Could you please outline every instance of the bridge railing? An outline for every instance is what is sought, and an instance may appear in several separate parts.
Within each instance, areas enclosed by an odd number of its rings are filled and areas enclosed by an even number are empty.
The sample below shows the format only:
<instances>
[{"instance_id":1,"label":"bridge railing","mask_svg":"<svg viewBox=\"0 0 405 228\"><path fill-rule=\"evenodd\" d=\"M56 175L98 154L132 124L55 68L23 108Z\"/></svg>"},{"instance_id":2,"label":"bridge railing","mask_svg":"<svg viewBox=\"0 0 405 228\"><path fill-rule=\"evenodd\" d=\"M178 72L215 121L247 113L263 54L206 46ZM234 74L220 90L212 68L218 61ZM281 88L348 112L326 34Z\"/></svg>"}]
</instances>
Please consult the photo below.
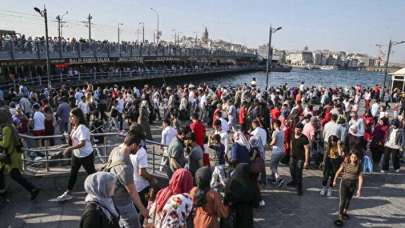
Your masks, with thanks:
<instances>
[{"instance_id":1,"label":"bridge railing","mask_svg":"<svg viewBox=\"0 0 405 228\"><path fill-rule=\"evenodd\" d=\"M20 134L24 144L22 156L23 156L23 170L35 174L44 174L52 172L70 172L69 168L72 155L68 156L63 154L64 150L69 146L67 143L67 135L63 134L48 136L33 136L24 134ZM108 133L91 133L91 141L92 141L95 164L105 164L107 161L112 149L121 144L125 135L118 132L110 132ZM158 171L161 166L161 159L163 155L162 149L168 146L150 140L145 141L148 158L149 169L154 173L158 172ZM55 145L51 146L52 143L56 143Z\"/></svg>"},{"instance_id":2,"label":"bridge railing","mask_svg":"<svg viewBox=\"0 0 405 228\"><path fill-rule=\"evenodd\" d=\"M258 68L258 65L252 64L253 65L237 66L222 66L206 68L194 68L172 69L165 69L145 70L141 69L137 70L113 72L104 72L82 73L75 75L62 74L50 76L50 81L52 85L65 84L63 83L76 84L81 84L85 82L97 82L101 83L106 82L118 82L128 80L140 80L161 78L191 74L216 73L226 72L232 70L236 71L241 70L253 70ZM6 89L7 88L14 87L18 84L22 84L32 88L35 87L40 87L47 86L48 80L47 76L35 76L37 77L19 78L17 80L11 81L0 82L0 88Z\"/></svg>"},{"instance_id":3,"label":"bridge railing","mask_svg":"<svg viewBox=\"0 0 405 228\"><path fill-rule=\"evenodd\" d=\"M212 49L199 47L189 48L171 45L161 46L146 44L120 43L122 44L95 41L91 42L86 41L66 42L64 41L60 43L53 40L49 42L49 54L51 59L73 58L102 57L130 57L153 56L159 56L214 57L256 57L256 54L252 50L233 51L222 49ZM18 40L10 39L6 40L2 39L0 43L0 60L12 60L35 59L46 59L46 45L44 40Z\"/></svg>"}]
</instances>

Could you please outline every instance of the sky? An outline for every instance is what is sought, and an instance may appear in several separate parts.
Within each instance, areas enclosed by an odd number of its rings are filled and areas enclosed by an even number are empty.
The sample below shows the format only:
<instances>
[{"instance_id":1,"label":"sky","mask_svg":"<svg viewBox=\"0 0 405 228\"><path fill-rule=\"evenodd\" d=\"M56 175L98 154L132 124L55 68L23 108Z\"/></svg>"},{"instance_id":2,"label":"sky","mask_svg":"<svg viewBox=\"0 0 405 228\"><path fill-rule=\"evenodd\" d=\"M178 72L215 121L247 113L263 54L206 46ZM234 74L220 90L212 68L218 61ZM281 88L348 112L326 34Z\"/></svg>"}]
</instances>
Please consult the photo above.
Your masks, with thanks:
<instances>
[{"instance_id":1,"label":"sky","mask_svg":"<svg viewBox=\"0 0 405 228\"><path fill-rule=\"evenodd\" d=\"M149 8L154 8L159 12L160 20L160 28L163 40L174 40L174 32L194 37L196 32L200 37L207 26L211 39L220 39L246 45L255 48L267 42L269 26L282 26L283 29L274 34L272 44L275 49L302 50L306 45L310 50L327 49L338 51L356 52L377 56L380 52L376 44L383 44L382 49L386 52L389 40L400 41L405 40L405 0L204 0L68 0L0 0L0 29L13 30L20 33L34 35L40 35L44 34L43 19L32 10L34 6L41 7L45 4L48 11L50 36L57 36L57 26L55 17L69 11L63 19L67 22L63 30L63 37L88 37L88 30L82 22L86 20L89 13L93 16L93 24L92 35L94 39L101 40L105 39L117 41L117 23L124 23L121 27L121 40L135 40L142 37L139 27L139 22L145 22L145 39L153 40L153 33L156 29L156 14ZM394 47L391 58L392 62L405 63L405 44Z\"/></svg>"}]
</instances>

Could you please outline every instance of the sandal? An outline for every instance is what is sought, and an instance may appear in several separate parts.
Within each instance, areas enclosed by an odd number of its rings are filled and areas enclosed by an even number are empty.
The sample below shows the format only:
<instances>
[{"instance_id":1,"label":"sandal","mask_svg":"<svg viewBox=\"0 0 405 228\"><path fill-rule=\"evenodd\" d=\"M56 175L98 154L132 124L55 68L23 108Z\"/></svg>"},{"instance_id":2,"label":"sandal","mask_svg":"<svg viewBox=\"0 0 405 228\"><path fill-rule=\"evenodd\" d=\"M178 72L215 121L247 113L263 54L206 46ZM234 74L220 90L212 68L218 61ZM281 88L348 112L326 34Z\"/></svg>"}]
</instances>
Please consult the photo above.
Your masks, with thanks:
<instances>
[{"instance_id":1,"label":"sandal","mask_svg":"<svg viewBox=\"0 0 405 228\"><path fill-rule=\"evenodd\" d=\"M350 216L349 215L345 213L346 214L342 214L342 218L345 220L349 220L350 218Z\"/></svg>"},{"instance_id":2,"label":"sandal","mask_svg":"<svg viewBox=\"0 0 405 228\"><path fill-rule=\"evenodd\" d=\"M339 227L342 227L343 225L343 221L340 219L338 219L334 221L334 224Z\"/></svg>"}]
</instances>

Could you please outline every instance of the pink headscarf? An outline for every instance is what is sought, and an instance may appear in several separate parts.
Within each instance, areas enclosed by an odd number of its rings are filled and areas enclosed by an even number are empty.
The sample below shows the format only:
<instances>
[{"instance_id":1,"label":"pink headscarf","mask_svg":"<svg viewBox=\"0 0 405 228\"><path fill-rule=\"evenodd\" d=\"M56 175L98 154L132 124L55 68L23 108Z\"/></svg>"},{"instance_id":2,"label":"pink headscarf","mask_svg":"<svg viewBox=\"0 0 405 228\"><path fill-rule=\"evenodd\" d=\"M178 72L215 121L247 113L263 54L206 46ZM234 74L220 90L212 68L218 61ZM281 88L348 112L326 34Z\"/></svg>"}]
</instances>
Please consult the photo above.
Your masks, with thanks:
<instances>
[{"instance_id":1,"label":"pink headscarf","mask_svg":"<svg viewBox=\"0 0 405 228\"><path fill-rule=\"evenodd\" d=\"M189 193L191 190L193 186L193 178L191 173L187 169L181 168L182 169L177 169L170 180L169 184L170 185L165 188L160 190L157 195L156 200L156 212L160 212L164 207L168 199L173 195L185 193Z\"/></svg>"}]
</instances>

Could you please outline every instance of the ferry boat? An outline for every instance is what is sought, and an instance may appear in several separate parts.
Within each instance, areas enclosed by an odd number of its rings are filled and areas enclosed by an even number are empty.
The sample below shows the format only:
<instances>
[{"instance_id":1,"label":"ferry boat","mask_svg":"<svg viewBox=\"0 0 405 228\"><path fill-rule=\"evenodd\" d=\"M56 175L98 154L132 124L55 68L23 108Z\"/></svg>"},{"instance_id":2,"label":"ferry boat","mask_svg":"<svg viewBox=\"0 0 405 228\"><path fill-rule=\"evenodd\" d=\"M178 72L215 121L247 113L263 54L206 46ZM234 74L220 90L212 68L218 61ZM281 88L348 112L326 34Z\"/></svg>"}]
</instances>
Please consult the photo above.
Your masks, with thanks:
<instances>
[{"instance_id":1,"label":"ferry boat","mask_svg":"<svg viewBox=\"0 0 405 228\"><path fill-rule=\"evenodd\" d=\"M338 69L334 66L320 66L320 69L323 70L335 70Z\"/></svg>"}]
</instances>

